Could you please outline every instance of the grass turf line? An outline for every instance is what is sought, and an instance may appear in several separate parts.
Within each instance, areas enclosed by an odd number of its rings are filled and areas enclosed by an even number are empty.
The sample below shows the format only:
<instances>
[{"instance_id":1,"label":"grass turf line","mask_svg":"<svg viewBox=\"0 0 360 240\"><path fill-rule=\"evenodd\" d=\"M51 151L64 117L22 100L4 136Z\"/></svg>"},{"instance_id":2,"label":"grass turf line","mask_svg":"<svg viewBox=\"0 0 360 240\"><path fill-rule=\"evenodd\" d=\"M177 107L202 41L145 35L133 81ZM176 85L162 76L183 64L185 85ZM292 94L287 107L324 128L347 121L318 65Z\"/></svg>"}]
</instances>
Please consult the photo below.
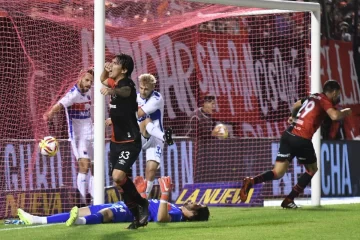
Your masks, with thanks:
<instances>
[{"instance_id":1,"label":"grass turf line","mask_svg":"<svg viewBox=\"0 0 360 240\"><path fill-rule=\"evenodd\" d=\"M321 207L305 207L301 209L291 210L284 210L278 207L274 208L269 207L265 208L215 208L217 207L210 208L211 216L209 222L192 222L160 224L156 223L150 223L147 227L132 231L125 229L129 223L91 225L71 227L66 227L65 224L47 227L31 228L21 225L0 225L0 238L5 240L24 239L28 240L37 239L84 239L88 240L95 239L106 239L131 240L144 239L148 240L155 239L168 239L172 240L183 239L217 239L221 240L238 239L244 240L249 239L288 239L316 239L318 240L323 239L327 240L334 239L360 239L360 204L348 204L346 205L329 205ZM3 228L17 228L13 230L1 231Z\"/></svg>"}]
</instances>

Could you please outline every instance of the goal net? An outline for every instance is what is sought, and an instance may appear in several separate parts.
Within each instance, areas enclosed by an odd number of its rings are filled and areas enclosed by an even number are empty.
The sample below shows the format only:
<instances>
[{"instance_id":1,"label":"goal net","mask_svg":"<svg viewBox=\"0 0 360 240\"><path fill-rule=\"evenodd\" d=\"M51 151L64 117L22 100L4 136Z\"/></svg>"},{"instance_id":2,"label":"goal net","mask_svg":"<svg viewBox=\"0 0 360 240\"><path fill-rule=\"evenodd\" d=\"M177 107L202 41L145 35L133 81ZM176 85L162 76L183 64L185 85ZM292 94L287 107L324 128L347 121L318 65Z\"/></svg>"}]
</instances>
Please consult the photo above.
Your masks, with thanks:
<instances>
[{"instance_id":1,"label":"goal net","mask_svg":"<svg viewBox=\"0 0 360 240\"><path fill-rule=\"evenodd\" d=\"M121 51L134 57L135 67L132 77L135 81L141 73L153 73L158 79L157 89L165 99L164 126L174 128L175 144L164 148L161 166L158 175L171 175L174 183L172 201L178 197L183 185L187 183L224 182L240 182L243 177L255 175L272 168L277 151L279 138L286 127L292 104L309 93L310 83L310 13L281 11L198 3L176 0L132 1L106 0L106 31L105 40L107 61ZM43 114L77 83L80 71L93 65L93 1L87 0L62 1L58 0L12 0L1 5L0 12L0 85L0 124L0 218L15 216L17 206L38 215L65 211L79 202L76 178L78 167L68 140L68 127L64 111L57 113L51 122L43 121ZM261 192L265 198L281 197L287 194L304 169L295 159L289 170L282 180L266 184ZM37 147L39 139L49 135L56 137L60 143L60 150L55 157L50 158L39 155ZM213 129L218 122L226 125L230 135L225 140L210 135ZM145 155L142 153L133 168L133 175L145 175ZM110 142L106 139L105 169L108 170L107 157ZM111 178L106 173L105 186L112 186ZM189 128L193 115L201 120ZM209 98L214 100L215 104L209 106ZM306 189L304 197L308 196L310 190ZM107 129L107 137L111 132Z\"/></svg>"}]
</instances>

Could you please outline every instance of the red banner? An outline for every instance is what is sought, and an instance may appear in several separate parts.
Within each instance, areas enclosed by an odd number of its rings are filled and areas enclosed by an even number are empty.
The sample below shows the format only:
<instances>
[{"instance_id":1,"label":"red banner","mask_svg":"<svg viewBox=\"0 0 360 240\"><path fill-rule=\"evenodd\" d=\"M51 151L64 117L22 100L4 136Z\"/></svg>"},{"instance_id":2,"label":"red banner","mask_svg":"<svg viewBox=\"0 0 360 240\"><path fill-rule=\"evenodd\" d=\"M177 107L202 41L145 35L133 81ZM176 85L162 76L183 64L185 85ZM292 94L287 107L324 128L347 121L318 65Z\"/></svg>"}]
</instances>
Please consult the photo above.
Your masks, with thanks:
<instances>
[{"instance_id":1,"label":"red banner","mask_svg":"<svg viewBox=\"0 0 360 240\"><path fill-rule=\"evenodd\" d=\"M353 46L351 42L333 41L323 41L321 51L321 67L320 71L322 84L326 81L332 79L338 81L342 87L341 91L340 108L348 107L352 109L353 115L344 119L341 124L338 122L333 122L329 131L331 135L326 139L339 139L335 136L341 127L343 134L343 138L351 140L360 137L360 124L358 124L360 120L360 91L359 82L355 67L355 63L353 57Z\"/></svg>"},{"instance_id":2,"label":"red banner","mask_svg":"<svg viewBox=\"0 0 360 240\"><path fill-rule=\"evenodd\" d=\"M358 78L355 67L355 63L353 57L353 47L352 43L348 42L334 41L322 41L321 58L321 67L320 71L321 75L321 82L323 83L327 80L332 79L337 81L342 85L341 94L341 100L340 105L344 107L348 107L352 108L355 115L360 115L360 90Z\"/></svg>"}]
</instances>

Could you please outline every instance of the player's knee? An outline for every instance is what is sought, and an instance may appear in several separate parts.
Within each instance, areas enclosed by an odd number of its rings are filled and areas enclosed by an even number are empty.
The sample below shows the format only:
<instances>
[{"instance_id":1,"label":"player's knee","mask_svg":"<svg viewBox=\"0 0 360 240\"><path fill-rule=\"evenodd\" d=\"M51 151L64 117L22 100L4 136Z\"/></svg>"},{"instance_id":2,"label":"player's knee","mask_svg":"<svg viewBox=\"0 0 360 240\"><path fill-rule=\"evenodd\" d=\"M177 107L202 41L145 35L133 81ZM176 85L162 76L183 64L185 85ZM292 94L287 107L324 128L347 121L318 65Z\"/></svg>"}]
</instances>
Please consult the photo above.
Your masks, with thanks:
<instances>
[{"instance_id":1,"label":"player's knee","mask_svg":"<svg viewBox=\"0 0 360 240\"><path fill-rule=\"evenodd\" d=\"M274 180L276 180L280 179L284 176L286 171L274 171L273 169L274 176Z\"/></svg>"},{"instance_id":2,"label":"player's knee","mask_svg":"<svg viewBox=\"0 0 360 240\"><path fill-rule=\"evenodd\" d=\"M145 174L146 176L145 175L146 180L150 181L154 181L156 172L156 170L152 170L151 168L151 170L147 169Z\"/></svg>"},{"instance_id":3,"label":"player's knee","mask_svg":"<svg viewBox=\"0 0 360 240\"><path fill-rule=\"evenodd\" d=\"M91 164L90 160L89 159L81 158L80 158L78 162L79 168L79 172L82 173L87 173L90 168Z\"/></svg>"},{"instance_id":4,"label":"player's knee","mask_svg":"<svg viewBox=\"0 0 360 240\"><path fill-rule=\"evenodd\" d=\"M117 183L118 184L119 184L125 179L126 175L127 174L122 171L118 170L114 170L112 174L113 181Z\"/></svg>"},{"instance_id":5,"label":"player's knee","mask_svg":"<svg viewBox=\"0 0 360 240\"><path fill-rule=\"evenodd\" d=\"M311 166L313 167L309 167L306 169L308 173L312 176L315 175L318 170L317 166Z\"/></svg>"},{"instance_id":6,"label":"player's knee","mask_svg":"<svg viewBox=\"0 0 360 240\"><path fill-rule=\"evenodd\" d=\"M103 223L107 223L112 221L113 219L113 214L111 210L107 208L108 209L104 209L99 212L103 215Z\"/></svg>"},{"instance_id":7,"label":"player's knee","mask_svg":"<svg viewBox=\"0 0 360 240\"><path fill-rule=\"evenodd\" d=\"M287 169L285 168L283 168L275 167L272 171L274 175L274 180L277 180L282 178L285 174Z\"/></svg>"}]
</instances>

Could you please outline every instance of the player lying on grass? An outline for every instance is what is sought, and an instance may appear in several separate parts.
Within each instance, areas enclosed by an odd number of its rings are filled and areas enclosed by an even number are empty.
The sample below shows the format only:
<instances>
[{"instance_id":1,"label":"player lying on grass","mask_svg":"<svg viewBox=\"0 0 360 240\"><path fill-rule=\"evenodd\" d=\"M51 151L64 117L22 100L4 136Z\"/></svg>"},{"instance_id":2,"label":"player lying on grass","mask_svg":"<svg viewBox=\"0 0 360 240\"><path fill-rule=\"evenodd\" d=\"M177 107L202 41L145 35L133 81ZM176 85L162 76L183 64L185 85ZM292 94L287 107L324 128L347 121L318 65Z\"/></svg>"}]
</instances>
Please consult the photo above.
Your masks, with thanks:
<instances>
[{"instance_id":1,"label":"player lying on grass","mask_svg":"<svg viewBox=\"0 0 360 240\"><path fill-rule=\"evenodd\" d=\"M273 169L257 176L253 178L245 178L243 184L240 194L241 201L246 201L250 188L255 184L280 179L284 176L293 158L296 156L300 164L304 164L306 172L300 176L297 183L293 188L289 195L285 198L281 205L284 208L298 208L294 200L305 188L310 182L312 178L317 171L317 160L314 148L311 139L324 120L327 115L333 120L339 120L352 114L351 108L345 108L340 111L335 108L340 99L340 87L339 83L333 80L329 80L324 84L322 93L318 93L312 94L305 99L300 100L295 103L293 107L292 115L289 119L290 127L281 135L279 150L277 156L275 165Z\"/></svg>"},{"instance_id":2,"label":"player lying on grass","mask_svg":"<svg viewBox=\"0 0 360 240\"><path fill-rule=\"evenodd\" d=\"M66 222L67 226L77 225L92 224L124 222L132 222L134 218L129 210L123 202L121 201L113 204L106 204L90 206L82 208L73 207L70 213L61 213L46 217L34 216L18 208L18 217L28 225L37 224L49 224ZM171 190L171 181L170 177L163 177L158 179L161 189L161 200L153 199L149 200L149 221L158 222L200 221L207 221L209 217L210 213L207 206L193 203L186 203L181 207L177 207L174 205L168 203L168 197ZM146 183L142 177L138 177L134 180L138 191L144 191L146 188ZM139 227L131 223L128 229L135 229Z\"/></svg>"}]
</instances>

